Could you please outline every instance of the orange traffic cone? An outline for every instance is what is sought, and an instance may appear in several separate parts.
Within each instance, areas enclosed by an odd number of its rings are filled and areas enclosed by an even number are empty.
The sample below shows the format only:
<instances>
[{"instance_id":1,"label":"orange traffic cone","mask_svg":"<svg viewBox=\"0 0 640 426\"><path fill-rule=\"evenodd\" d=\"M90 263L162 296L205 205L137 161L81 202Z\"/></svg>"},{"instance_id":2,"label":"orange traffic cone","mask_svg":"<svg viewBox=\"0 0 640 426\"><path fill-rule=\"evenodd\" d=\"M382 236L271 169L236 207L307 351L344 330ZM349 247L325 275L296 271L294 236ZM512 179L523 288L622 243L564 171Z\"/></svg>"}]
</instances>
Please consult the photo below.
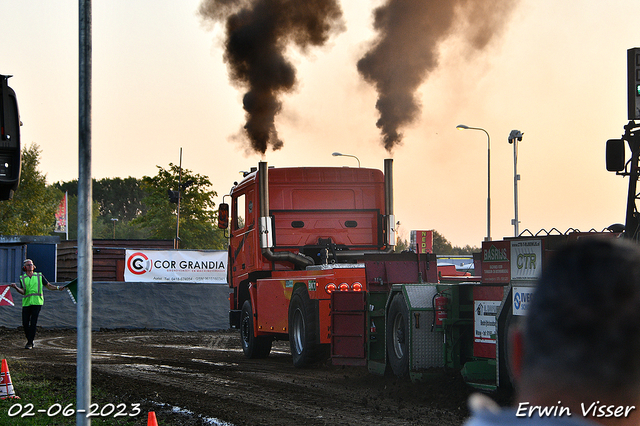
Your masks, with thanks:
<instances>
[{"instance_id":1,"label":"orange traffic cone","mask_svg":"<svg viewBox=\"0 0 640 426\"><path fill-rule=\"evenodd\" d=\"M148 421L147 426L158 426L157 420L156 419L155 412L148 412Z\"/></svg>"},{"instance_id":2,"label":"orange traffic cone","mask_svg":"<svg viewBox=\"0 0 640 426\"><path fill-rule=\"evenodd\" d=\"M15 395L13 386L11 380L7 362L6 359L2 359L2 362L0 374L0 399L13 398L20 398Z\"/></svg>"}]
</instances>

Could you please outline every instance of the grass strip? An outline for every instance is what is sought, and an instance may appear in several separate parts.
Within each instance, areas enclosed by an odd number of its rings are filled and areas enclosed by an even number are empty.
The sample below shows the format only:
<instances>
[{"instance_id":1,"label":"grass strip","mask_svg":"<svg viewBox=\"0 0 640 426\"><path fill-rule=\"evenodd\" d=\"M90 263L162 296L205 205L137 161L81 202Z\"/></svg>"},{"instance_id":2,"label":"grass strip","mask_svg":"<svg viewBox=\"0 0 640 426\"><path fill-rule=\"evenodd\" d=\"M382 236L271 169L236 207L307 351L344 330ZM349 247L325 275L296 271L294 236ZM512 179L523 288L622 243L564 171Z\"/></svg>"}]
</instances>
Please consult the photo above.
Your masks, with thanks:
<instances>
[{"instance_id":1,"label":"grass strip","mask_svg":"<svg viewBox=\"0 0 640 426\"><path fill-rule=\"evenodd\" d=\"M58 377L51 379L33 373L25 361L8 359L11 381L17 398L0 399L0 425L23 426L63 426L76 424L76 382L75 378L71 380ZM132 426L146 425L148 408L138 404L128 404L114 402L114 395L92 387L92 396L91 425L117 426Z\"/></svg>"}]
</instances>

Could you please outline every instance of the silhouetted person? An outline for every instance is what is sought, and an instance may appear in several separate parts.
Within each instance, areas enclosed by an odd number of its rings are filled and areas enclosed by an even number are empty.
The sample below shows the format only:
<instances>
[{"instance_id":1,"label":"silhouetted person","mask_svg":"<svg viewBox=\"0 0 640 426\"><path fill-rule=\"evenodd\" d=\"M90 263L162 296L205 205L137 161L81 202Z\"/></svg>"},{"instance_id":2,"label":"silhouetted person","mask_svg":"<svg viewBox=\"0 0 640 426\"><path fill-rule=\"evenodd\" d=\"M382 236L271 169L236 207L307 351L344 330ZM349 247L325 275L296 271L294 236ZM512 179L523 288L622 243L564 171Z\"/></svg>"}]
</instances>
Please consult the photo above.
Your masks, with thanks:
<instances>
[{"instance_id":1,"label":"silhouetted person","mask_svg":"<svg viewBox=\"0 0 640 426\"><path fill-rule=\"evenodd\" d=\"M634 244L611 238L586 237L567 245L555 254L544 269L533 295L533 300L523 326L515 328L511 335L510 344L511 362L516 389L516 405L509 409L501 409L486 398L474 396L469 400L473 415L466 426L507 425L621 425L640 424L640 248Z\"/></svg>"}]
</instances>

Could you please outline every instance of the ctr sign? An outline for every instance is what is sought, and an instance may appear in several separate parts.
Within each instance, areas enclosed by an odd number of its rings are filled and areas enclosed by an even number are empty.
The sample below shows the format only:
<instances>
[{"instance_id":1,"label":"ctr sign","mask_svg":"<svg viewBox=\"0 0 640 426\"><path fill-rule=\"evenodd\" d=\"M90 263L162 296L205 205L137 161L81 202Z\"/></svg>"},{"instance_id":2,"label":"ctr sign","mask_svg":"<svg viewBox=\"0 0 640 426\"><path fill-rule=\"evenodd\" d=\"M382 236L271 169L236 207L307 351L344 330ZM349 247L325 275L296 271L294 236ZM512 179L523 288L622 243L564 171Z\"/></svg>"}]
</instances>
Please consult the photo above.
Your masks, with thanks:
<instances>
[{"instance_id":1,"label":"ctr sign","mask_svg":"<svg viewBox=\"0 0 640 426\"><path fill-rule=\"evenodd\" d=\"M538 239L531 239L533 240L511 241L511 280L533 280L538 277L542 269L542 242Z\"/></svg>"}]
</instances>

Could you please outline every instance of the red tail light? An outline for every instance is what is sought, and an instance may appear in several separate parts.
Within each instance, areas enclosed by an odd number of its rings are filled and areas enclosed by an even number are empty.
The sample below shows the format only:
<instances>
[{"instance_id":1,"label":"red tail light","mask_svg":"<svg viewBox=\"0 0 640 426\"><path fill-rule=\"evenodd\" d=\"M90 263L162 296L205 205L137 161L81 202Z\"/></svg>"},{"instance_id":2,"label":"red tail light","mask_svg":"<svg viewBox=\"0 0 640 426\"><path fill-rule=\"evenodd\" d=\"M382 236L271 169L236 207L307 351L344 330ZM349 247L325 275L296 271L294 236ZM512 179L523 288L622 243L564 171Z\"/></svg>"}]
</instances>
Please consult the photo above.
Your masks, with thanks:
<instances>
[{"instance_id":1,"label":"red tail light","mask_svg":"<svg viewBox=\"0 0 640 426\"><path fill-rule=\"evenodd\" d=\"M336 285L333 283L328 283L325 287L325 291L329 294L330 294L337 289Z\"/></svg>"},{"instance_id":2,"label":"red tail light","mask_svg":"<svg viewBox=\"0 0 640 426\"><path fill-rule=\"evenodd\" d=\"M352 288L353 291L362 291L362 284L358 282L354 282L356 283L353 283Z\"/></svg>"},{"instance_id":3,"label":"red tail light","mask_svg":"<svg viewBox=\"0 0 640 426\"><path fill-rule=\"evenodd\" d=\"M349 286L348 284L343 282L343 283L340 284L339 289L341 291L347 291L349 290Z\"/></svg>"}]
</instances>

